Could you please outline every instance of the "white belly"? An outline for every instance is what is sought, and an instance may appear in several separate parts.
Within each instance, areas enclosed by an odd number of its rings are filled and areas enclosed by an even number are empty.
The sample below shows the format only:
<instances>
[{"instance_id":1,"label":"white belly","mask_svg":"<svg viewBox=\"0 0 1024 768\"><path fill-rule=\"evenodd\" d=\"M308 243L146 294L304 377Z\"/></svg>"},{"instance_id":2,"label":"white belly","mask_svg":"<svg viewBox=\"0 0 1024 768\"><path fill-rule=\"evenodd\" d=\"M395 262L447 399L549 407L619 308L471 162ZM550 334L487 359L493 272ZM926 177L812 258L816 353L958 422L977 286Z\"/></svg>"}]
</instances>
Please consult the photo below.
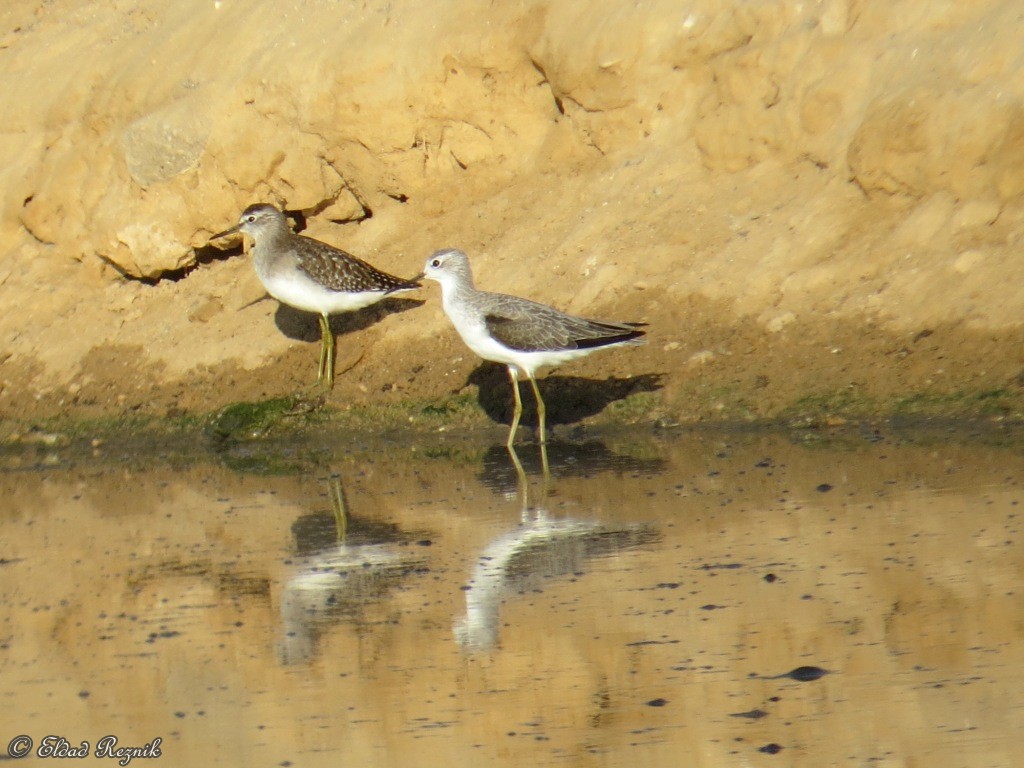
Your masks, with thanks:
<instances>
[{"instance_id":1,"label":"white belly","mask_svg":"<svg viewBox=\"0 0 1024 768\"><path fill-rule=\"evenodd\" d=\"M358 310L378 302L388 294L381 290L356 292L333 291L325 288L301 273L279 273L259 276L269 294L280 302L301 310L327 315Z\"/></svg>"},{"instance_id":2,"label":"white belly","mask_svg":"<svg viewBox=\"0 0 1024 768\"><path fill-rule=\"evenodd\" d=\"M482 320L460 316L457 320L449 314L459 334L464 342L472 351L485 360L515 367L523 374L533 378L539 368L560 365L571 360L585 356L596 350L592 348L567 350L525 351L512 350L495 340L487 333L486 326Z\"/></svg>"}]
</instances>

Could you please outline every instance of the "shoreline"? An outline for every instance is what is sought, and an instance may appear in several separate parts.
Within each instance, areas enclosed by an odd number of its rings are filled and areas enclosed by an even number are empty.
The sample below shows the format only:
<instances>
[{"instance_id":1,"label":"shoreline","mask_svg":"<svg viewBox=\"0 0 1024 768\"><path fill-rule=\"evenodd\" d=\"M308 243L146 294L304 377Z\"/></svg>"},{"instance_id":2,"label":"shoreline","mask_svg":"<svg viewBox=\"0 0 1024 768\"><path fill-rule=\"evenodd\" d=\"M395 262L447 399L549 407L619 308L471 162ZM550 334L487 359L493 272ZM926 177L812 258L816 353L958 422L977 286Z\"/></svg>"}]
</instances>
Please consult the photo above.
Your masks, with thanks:
<instances>
[{"instance_id":1,"label":"shoreline","mask_svg":"<svg viewBox=\"0 0 1024 768\"><path fill-rule=\"evenodd\" d=\"M116 452L144 455L219 454L243 446L285 446L300 453L346 442L371 447L417 446L426 449L436 444L503 445L509 424L494 420L465 394L438 402L406 402L396 406L327 407L295 413L293 397L236 403L209 413L184 414L174 418L134 414L85 419L70 413L46 419L0 420L0 455L45 457L59 455L99 459ZM689 434L722 434L792 433L810 441L865 433L942 432L950 434L1012 434L1024 424L1020 402L1014 400L1014 410L1006 410L1006 401L983 392L960 395L956 409L946 407L952 400L930 400L910 395L891 404L887 412L854 411L851 402L833 409L820 405L839 402L838 398L807 398L796 408L768 419L683 419L669 413L648 396L634 396L609 407L601 413L574 423L549 423L550 444L571 444L604 439L650 440ZM532 410L527 409L515 449L537 449ZM998 400L1001 407L993 411L990 405Z\"/></svg>"}]
</instances>

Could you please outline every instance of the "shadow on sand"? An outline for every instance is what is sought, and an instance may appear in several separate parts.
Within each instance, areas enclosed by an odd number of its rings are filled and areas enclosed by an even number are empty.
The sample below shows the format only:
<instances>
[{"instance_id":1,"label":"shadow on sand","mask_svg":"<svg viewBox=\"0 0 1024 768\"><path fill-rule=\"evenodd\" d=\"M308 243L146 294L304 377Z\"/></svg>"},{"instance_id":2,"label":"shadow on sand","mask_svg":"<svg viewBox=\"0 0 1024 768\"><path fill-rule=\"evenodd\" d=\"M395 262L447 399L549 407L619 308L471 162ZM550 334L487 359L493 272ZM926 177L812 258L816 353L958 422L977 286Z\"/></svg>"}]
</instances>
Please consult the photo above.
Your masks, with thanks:
<instances>
[{"instance_id":1,"label":"shadow on sand","mask_svg":"<svg viewBox=\"0 0 1024 768\"><path fill-rule=\"evenodd\" d=\"M601 412L612 402L622 400L636 393L657 391L663 387L663 373L650 373L624 378L610 377L602 380L582 377L553 375L538 379L538 386L547 408L547 422L549 426L575 423ZM511 386L506 366L485 362L473 370L465 382L476 386L479 392L478 401L480 406L491 419L498 423L511 424L513 409ZM522 425L537 428L536 404L527 382L521 380L523 407Z\"/></svg>"},{"instance_id":2,"label":"shadow on sand","mask_svg":"<svg viewBox=\"0 0 1024 768\"><path fill-rule=\"evenodd\" d=\"M330 318L331 330L338 336L361 331L374 325L390 314L399 314L419 307L424 304L424 300L396 297L385 299L375 304L358 311L341 313ZM276 326L287 338L308 342L320 342L320 330L316 314L295 309L284 304L279 303L274 319Z\"/></svg>"}]
</instances>

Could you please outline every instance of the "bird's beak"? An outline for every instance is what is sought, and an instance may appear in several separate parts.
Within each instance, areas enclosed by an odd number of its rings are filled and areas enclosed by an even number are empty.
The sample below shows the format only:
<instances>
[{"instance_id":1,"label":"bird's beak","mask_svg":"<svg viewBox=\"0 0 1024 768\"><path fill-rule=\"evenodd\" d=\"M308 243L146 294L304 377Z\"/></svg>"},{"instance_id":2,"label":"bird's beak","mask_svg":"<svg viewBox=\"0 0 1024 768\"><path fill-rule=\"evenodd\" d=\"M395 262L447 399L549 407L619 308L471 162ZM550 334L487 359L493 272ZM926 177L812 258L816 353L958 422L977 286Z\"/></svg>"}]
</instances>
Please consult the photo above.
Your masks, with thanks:
<instances>
[{"instance_id":1,"label":"bird's beak","mask_svg":"<svg viewBox=\"0 0 1024 768\"><path fill-rule=\"evenodd\" d=\"M212 241L218 239L237 233L240 229L240 225L236 225L226 230L211 236L209 239Z\"/></svg>"},{"instance_id":2,"label":"bird's beak","mask_svg":"<svg viewBox=\"0 0 1024 768\"><path fill-rule=\"evenodd\" d=\"M410 282L419 282L423 280L425 276L425 272L421 272L416 275L410 279Z\"/></svg>"}]
</instances>

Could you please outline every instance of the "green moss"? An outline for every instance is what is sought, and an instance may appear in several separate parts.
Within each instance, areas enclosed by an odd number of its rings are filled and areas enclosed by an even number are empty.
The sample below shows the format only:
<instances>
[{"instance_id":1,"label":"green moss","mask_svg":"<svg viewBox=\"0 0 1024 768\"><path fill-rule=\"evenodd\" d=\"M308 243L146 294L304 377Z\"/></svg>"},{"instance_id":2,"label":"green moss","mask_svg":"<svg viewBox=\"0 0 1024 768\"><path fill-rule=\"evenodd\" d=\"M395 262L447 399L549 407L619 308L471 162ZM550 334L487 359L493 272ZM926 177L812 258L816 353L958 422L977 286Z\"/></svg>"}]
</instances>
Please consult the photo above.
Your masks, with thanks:
<instances>
[{"instance_id":1,"label":"green moss","mask_svg":"<svg viewBox=\"0 0 1024 768\"><path fill-rule=\"evenodd\" d=\"M454 416L462 416L472 410L479 410L474 402L474 398L471 394L454 395L441 401L433 401L416 406L412 406L412 410L418 410L423 417L437 417L448 418Z\"/></svg>"},{"instance_id":2,"label":"green moss","mask_svg":"<svg viewBox=\"0 0 1024 768\"><path fill-rule=\"evenodd\" d=\"M818 416L837 415L870 412L876 404L868 398L849 389L845 389L840 391L809 394L800 398L782 411L781 416L786 420L810 416Z\"/></svg>"},{"instance_id":3,"label":"green moss","mask_svg":"<svg viewBox=\"0 0 1024 768\"><path fill-rule=\"evenodd\" d=\"M810 394L801 398L780 412L780 419L794 425L816 426L832 417L853 419L874 418L888 419L909 417L918 418L952 418L956 419L986 417L1020 418L1024 413L1024 393L1008 389L998 389L970 392L962 390L946 391L919 391L895 395L885 399L871 398L851 389L841 391Z\"/></svg>"},{"instance_id":4,"label":"green moss","mask_svg":"<svg viewBox=\"0 0 1024 768\"><path fill-rule=\"evenodd\" d=\"M208 436L216 440L243 440L261 437L288 417L301 418L312 409L302 409L301 404L293 398L278 398L265 401L234 403L223 408L211 417L207 422L204 430Z\"/></svg>"},{"instance_id":5,"label":"green moss","mask_svg":"<svg viewBox=\"0 0 1024 768\"><path fill-rule=\"evenodd\" d=\"M653 418L653 414L663 409L661 396L655 392L636 392L621 400L617 400L610 403L602 414L608 420L618 423L634 423Z\"/></svg>"},{"instance_id":6,"label":"green moss","mask_svg":"<svg viewBox=\"0 0 1024 768\"><path fill-rule=\"evenodd\" d=\"M1008 416L1021 414L1023 405L1021 392L1004 389L996 389L977 392L967 392L960 390L949 392L917 392L896 399L894 410L900 414L957 416L961 415Z\"/></svg>"}]
</instances>

